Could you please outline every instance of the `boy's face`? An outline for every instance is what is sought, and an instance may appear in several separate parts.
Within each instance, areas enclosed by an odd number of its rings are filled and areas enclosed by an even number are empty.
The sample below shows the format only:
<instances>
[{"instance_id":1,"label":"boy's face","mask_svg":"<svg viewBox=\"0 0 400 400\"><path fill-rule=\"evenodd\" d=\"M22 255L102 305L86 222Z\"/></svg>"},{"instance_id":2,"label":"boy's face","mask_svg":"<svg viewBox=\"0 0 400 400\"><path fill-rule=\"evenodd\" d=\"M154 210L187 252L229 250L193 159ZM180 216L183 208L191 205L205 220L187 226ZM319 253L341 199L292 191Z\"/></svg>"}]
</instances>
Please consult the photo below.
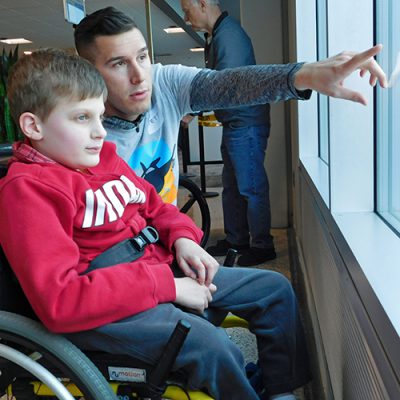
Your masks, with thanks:
<instances>
[{"instance_id":1,"label":"boy's face","mask_svg":"<svg viewBox=\"0 0 400 400\"><path fill-rule=\"evenodd\" d=\"M99 157L106 134L102 124L102 118L104 111L104 101L103 96L95 98L86 99L82 101L62 100L53 110L48 117L45 122L39 120L37 124L40 131L40 135L39 140L31 140L33 147L43 154L55 161L74 169L83 169L97 165L99 162Z\"/></svg>"},{"instance_id":2,"label":"boy's face","mask_svg":"<svg viewBox=\"0 0 400 400\"><path fill-rule=\"evenodd\" d=\"M130 121L134 121L139 115L145 112L150 108L152 89L152 73L151 64L146 43L144 37L138 29L135 28L127 32L110 36L100 36L95 39L95 59L92 61L105 80L108 91L108 97L106 103L106 114L109 116L117 116Z\"/></svg>"}]
</instances>

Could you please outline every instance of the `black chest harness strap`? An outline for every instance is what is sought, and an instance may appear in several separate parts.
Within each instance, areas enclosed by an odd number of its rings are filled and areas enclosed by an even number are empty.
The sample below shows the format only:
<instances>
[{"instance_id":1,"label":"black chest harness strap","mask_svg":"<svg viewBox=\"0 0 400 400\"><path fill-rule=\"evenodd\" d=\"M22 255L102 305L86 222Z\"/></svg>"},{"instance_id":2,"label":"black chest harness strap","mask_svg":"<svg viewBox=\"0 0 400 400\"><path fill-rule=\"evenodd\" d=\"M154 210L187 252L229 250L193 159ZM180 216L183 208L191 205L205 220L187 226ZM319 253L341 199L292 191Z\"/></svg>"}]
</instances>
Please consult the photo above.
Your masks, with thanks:
<instances>
[{"instance_id":1,"label":"black chest harness strap","mask_svg":"<svg viewBox=\"0 0 400 400\"><path fill-rule=\"evenodd\" d=\"M109 248L92 260L88 268L82 274L86 274L96 269L103 268L123 263L131 262L139 258L143 255L145 247L149 244L156 243L159 239L159 235L156 229L150 226L147 226L139 232L139 233L136 237L127 239L116 244Z\"/></svg>"}]
</instances>

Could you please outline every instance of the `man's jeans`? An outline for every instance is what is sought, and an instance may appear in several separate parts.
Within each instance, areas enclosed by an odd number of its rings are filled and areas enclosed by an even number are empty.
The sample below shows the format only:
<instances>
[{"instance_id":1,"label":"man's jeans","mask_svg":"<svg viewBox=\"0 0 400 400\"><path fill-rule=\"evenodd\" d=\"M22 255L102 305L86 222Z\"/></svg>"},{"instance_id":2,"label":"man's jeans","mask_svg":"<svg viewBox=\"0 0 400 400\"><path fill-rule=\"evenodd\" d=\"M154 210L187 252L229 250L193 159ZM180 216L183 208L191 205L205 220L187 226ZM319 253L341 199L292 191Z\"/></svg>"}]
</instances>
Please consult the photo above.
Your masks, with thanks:
<instances>
[{"instance_id":1,"label":"man's jeans","mask_svg":"<svg viewBox=\"0 0 400 400\"><path fill-rule=\"evenodd\" d=\"M224 126L221 147L222 159L224 164L222 176L223 189L222 198L225 234L228 241L236 245L248 245L251 238L251 247L269 248L273 246L273 239L270 234L271 220L269 193L269 184L264 165L264 161L270 129L268 125L241 128Z\"/></svg>"}]
</instances>

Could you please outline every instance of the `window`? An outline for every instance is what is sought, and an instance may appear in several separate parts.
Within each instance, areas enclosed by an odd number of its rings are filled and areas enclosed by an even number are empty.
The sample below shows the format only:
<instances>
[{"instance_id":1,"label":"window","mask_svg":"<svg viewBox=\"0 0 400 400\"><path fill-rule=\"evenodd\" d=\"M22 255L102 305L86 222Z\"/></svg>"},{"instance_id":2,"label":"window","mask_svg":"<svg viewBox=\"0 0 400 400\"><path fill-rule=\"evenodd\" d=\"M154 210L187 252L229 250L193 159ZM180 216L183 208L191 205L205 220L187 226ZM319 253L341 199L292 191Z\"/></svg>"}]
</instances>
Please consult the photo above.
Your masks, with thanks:
<instances>
[{"instance_id":1,"label":"window","mask_svg":"<svg viewBox=\"0 0 400 400\"><path fill-rule=\"evenodd\" d=\"M318 137L319 141L318 146L318 150L319 158L329 166L329 101L327 96L318 94ZM327 7L326 0L316 0L317 33L317 59L320 60L328 57L328 40Z\"/></svg>"},{"instance_id":2,"label":"window","mask_svg":"<svg viewBox=\"0 0 400 400\"><path fill-rule=\"evenodd\" d=\"M308 102L297 102L298 113L299 151L301 164L307 176L313 183L311 197L317 190L325 203L343 237L396 330L400 333L400 316L396 300L397 286L400 279L400 269L397 261L400 257L400 237L388 225L382 216L400 231L400 74L398 84L389 90L377 90L375 99L374 92L368 85L368 78L360 79L359 74L355 73L346 79L345 86L363 93L369 103L367 107L347 101L330 98L326 107L327 119L323 118L324 105L313 95ZM377 0L369 2L362 0L338 0L332 1L296 0L296 21L297 54L299 60L311 60L323 57L324 45L328 56L332 56L344 50L361 50L369 48L376 42L383 42L384 48L378 61L385 72L390 73L395 67L397 55L400 50L400 0ZM298 222L299 242L305 233L312 235L300 208ZM323 162L323 123L328 124L325 151L329 158ZM298 185L297 190L300 197L308 189L307 185ZM321 262L326 261L317 249L311 257L321 257ZM339 248L342 243L332 243L333 247ZM317 218L324 217L316 213ZM347 254L347 247L342 255ZM317 31L318 39L314 39ZM327 28L324 33L324 23Z\"/></svg>"},{"instance_id":3,"label":"window","mask_svg":"<svg viewBox=\"0 0 400 400\"><path fill-rule=\"evenodd\" d=\"M377 89L377 173L377 213L400 234L400 88L399 81L394 81L391 89L385 90ZM377 60L385 71L392 72L399 67L400 59L400 31L398 23L400 16L400 2L388 0L377 0L376 5L376 26L377 42L384 44L384 50Z\"/></svg>"}]
</instances>

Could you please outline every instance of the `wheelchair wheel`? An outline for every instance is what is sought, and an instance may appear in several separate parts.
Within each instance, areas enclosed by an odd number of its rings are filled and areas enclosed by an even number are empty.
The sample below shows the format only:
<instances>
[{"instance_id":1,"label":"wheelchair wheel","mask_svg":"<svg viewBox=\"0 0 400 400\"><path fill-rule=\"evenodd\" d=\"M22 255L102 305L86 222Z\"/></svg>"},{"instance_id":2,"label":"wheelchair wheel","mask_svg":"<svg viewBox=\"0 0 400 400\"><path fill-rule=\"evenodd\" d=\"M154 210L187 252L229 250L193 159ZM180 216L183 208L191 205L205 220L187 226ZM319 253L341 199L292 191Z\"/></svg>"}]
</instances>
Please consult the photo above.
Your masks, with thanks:
<instances>
[{"instance_id":1,"label":"wheelchair wheel","mask_svg":"<svg viewBox=\"0 0 400 400\"><path fill-rule=\"evenodd\" d=\"M118 400L108 383L95 366L80 350L65 338L60 335L52 334L38 322L22 316L0 310L0 333L1 343L15 350L15 352L30 356L37 363L62 380L65 386L72 385L80 392L77 396L79 399L82 394L85 400ZM8 368L3 368L1 376L2 386L7 382L7 375L11 375L10 382L15 389L15 395L20 394L16 399L35 398L35 388L30 384L36 371L27 369L15 364L8 364ZM19 383L27 383L28 388L22 388ZM28 389L31 397L26 394Z\"/></svg>"},{"instance_id":2,"label":"wheelchair wheel","mask_svg":"<svg viewBox=\"0 0 400 400\"><path fill-rule=\"evenodd\" d=\"M203 231L204 235L200 244L203 248L208 240L210 232L211 220L209 208L206 200L200 188L191 180L185 177L180 177L179 181L178 202L178 206L181 212L189 215Z\"/></svg>"}]
</instances>

